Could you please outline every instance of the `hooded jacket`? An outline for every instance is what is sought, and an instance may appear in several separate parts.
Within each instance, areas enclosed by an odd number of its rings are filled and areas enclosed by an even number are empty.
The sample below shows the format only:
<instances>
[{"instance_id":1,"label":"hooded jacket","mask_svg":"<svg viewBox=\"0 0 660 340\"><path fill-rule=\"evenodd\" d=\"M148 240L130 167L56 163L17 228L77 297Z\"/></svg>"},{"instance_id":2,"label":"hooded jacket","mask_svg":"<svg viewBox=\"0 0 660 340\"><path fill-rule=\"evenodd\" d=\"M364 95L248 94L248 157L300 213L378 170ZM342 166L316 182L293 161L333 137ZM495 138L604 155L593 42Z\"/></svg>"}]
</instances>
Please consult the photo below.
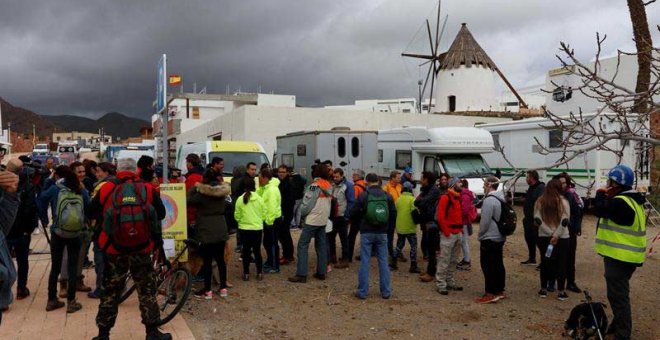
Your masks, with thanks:
<instances>
[{"instance_id":1,"label":"hooded jacket","mask_svg":"<svg viewBox=\"0 0 660 340\"><path fill-rule=\"evenodd\" d=\"M455 234L462 233L463 229L462 207L461 206L460 193L458 193L452 189L448 189L447 192L441 195L438 203L437 214L437 219L439 227L442 233L447 237L451 234Z\"/></svg>"},{"instance_id":2,"label":"hooded jacket","mask_svg":"<svg viewBox=\"0 0 660 340\"><path fill-rule=\"evenodd\" d=\"M228 229L224 214L225 214L226 197L230 194L230 185L227 183L217 184L219 183L207 184L197 183L188 193L187 200L187 204L197 207L197 223L195 229L195 239L202 244L214 244L226 241L229 239Z\"/></svg>"},{"instance_id":3,"label":"hooded jacket","mask_svg":"<svg viewBox=\"0 0 660 340\"><path fill-rule=\"evenodd\" d=\"M415 209L414 204L415 199L412 193L408 192L403 192L400 198L396 201L395 206L397 211L396 224L396 233L401 234L407 235L416 233L416 225L412 218L412 210Z\"/></svg>"},{"instance_id":4,"label":"hooded jacket","mask_svg":"<svg viewBox=\"0 0 660 340\"><path fill-rule=\"evenodd\" d=\"M365 191L367 186L365 181L362 179L363 180L359 180L354 183L354 195L355 199L357 199L361 193Z\"/></svg>"},{"instance_id":5,"label":"hooded jacket","mask_svg":"<svg viewBox=\"0 0 660 340\"><path fill-rule=\"evenodd\" d=\"M504 193L501 191L495 191L487 194L483 201L481 212L480 226L478 234L478 241L490 240L496 242L504 242L506 239L499 231L497 224L501 217L501 202L497 199L505 200Z\"/></svg>"},{"instance_id":6,"label":"hooded jacket","mask_svg":"<svg viewBox=\"0 0 660 340\"><path fill-rule=\"evenodd\" d=\"M282 217L281 202L281 195L279 190L279 186L280 182L278 178L272 177L269 181L265 186L262 186L257 189L257 193L263 198L265 210L264 213L264 223L267 225L272 226L277 218Z\"/></svg>"},{"instance_id":7,"label":"hooded jacket","mask_svg":"<svg viewBox=\"0 0 660 340\"><path fill-rule=\"evenodd\" d=\"M384 185L382 189L386 192L391 195L394 202L396 202L401 195L402 191L402 187L403 188L401 183L397 183L396 185L392 185L390 180L390 182L389 182Z\"/></svg>"},{"instance_id":8,"label":"hooded jacket","mask_svg":"<svg viewBox=\"0 0 660 340\"><path fill-rule=\"evenodd\" d=\"M239 229L244 230L263 230L265 205L262 199L257 192L251 192L247 205L243 202L244 194L238 197L235 203L235 207L234 216L238 224Z\"/></svg>"},{"instance_id":9,"label":"hooded jacket","mask_svg":"<svg viewBox=\"0 0 660 340\"><path fill-rule=\"evenodd\" d=\"M559 225L551 225L543 220L541 212L541 205L539 201L535 204L534 215L534 219L540 219L542 223L539 227L538 233L539 237L557 237L562 239L566 239L570 237L569 231L568 227L562 226L561 221L570 219L570 206L568 202L565 197L561 196L561 203L563 207L563 213L559 221Z\"/></svg>"},{"instance_id":10,"label":"hooded jacket","mask_svg":"<svg viewBox=\"0 0 660 340\"><path fill-rule=\"evenodd\" d=\"M435 184L430 184L426 186L422 186L420 194L416 199L414 205L419 209L421 216L420 224L425 224L429 222L433 222L435 219L434 214L438 205L438 201L440 194L439 188Z\"/></svg>"},{"instance_id":11,"label":"hooded jacket","mask_svg":"<svg viewBox=\"0 0 660 340\"><path fill-rule=\"evenodd\" d=\"M186 192L188 192L194 187L196 183L200 183L202 181L203 177L204 168L200 166L193 166L187 173L185 176L185 180ZM187 218L189 226L197 223L197 211L195 207L187 206Z\"/></svg>"}]
</instances>

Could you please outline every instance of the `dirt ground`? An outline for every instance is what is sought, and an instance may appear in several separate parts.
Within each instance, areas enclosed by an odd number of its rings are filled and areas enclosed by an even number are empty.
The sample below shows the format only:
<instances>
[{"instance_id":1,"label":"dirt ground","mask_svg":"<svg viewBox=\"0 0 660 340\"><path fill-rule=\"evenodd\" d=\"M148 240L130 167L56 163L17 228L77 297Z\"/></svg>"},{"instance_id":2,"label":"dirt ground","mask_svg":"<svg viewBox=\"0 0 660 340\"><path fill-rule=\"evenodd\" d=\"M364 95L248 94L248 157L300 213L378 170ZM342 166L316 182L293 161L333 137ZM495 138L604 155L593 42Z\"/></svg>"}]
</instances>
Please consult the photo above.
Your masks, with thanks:
<instances>
[{"instance_id":1,"label":"dirt ground","mask_svg":"<svg viewBox=\"0 0 660 340\"><path fill-rule=\"evenodd\" d=\"M563 323L572 309L584 296L572 293L568 301L556 300L556 292L543 299L537 297L539 274L533 267L518 264L527 255L522 229L508 239L504 250L508 298L493 304L481 305L474 302L475 298L483 294L484 281L479 264L479 247L474 234L471 238L472 270L467 272L457 272L457 281L466 289L462 292L452 292L447 297L438 294L433 283L423 283L418 280L418 274L408 274L408 263L400 264L398 271L392 273L393 297L387 301L379 297L376 259L371 259L370 282L370 294L367 300L359 300L353 296L357 283L358 264L354 262L349 269L333 270L323 282L309 277L306 284L288 283L287 278L295 274L295 265L281 266L281 273L267 275L261 283L254 280L244 282L240 280L241 268L237 257L231 258L227 276L235 288L230 289L229 297L224 299L215 294L213 300L198 300L192 297L181 312L197 339L281 338L286 339L366 338L477 339L526 339L561 338ZM631 296L633 315L633 339L660 339L660 317L656 309L660 302L660 255L657 251L635 272L631 281ZM578 240L577 283L581 288L588 289L595 300L607 303L602 260L593 250L596 219L592 216L585 216L582 235ZM310 248L310 273L314 273L315 253ZM649 237L655 236L658 230L649 229ZM295 241L301 233L296 230L293 234ZM424 270L426 262L419 262Z\"/></svg>"}]
</instances>

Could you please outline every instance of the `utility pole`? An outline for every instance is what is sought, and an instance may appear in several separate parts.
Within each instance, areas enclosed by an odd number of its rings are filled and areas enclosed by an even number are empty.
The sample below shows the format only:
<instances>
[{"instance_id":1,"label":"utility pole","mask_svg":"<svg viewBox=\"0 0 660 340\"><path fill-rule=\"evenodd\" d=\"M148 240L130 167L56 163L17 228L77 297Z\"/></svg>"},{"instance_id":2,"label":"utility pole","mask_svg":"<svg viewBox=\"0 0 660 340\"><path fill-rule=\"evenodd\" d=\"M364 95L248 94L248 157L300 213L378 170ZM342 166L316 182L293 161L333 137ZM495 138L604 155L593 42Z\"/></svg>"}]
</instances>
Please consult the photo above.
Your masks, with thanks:
<instances>
[{"instance_id":1,"label":"utility pole","mask_svg":"<svg viewBox=\"0 0 660 340\"><path fill-rule=\"evenodd\" d=\"M33 125L33 139L32 137L33 141L32 141L33 143L33 150L36 144L36 126L35 124L31 124Z\"/></svg>"}]
</instances>

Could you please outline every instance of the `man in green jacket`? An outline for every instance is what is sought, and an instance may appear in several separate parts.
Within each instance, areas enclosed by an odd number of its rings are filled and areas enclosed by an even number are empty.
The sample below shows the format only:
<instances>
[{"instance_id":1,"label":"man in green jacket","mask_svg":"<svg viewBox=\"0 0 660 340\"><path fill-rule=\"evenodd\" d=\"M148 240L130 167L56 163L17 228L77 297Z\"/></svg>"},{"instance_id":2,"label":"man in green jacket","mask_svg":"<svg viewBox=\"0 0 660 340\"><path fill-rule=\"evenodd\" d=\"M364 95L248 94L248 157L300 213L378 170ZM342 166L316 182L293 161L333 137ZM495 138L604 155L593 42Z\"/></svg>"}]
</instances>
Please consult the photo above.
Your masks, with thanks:
<instances>
[{"instance_id":1,"label":"man in green jacket","mask_svg":"<svg viewBox=\"0 0 660 340\"><path fill-rule=\"evenodd\" d=\"M403 186L402 194L396 202L395 204L397 212L396 226L397 238L397 243L392 255L390 262L390 268L393 270L397 270L397 260L401 253L405 245L405 241L408 240L410 247L410 258L411 262L409 272L412 273L420 273L416 260L417 243L416 230L417 226L412 217L412 212L415 208L414 203L415 199L412 193L413 186L411 182L406 182Z\"/></svg>"},{"instance_id":2,"label":"man in green jacket","mask_svg":"<svg viewBox=\"0 0 660 340\"><path fill-rule=\"evenodd\" d=\"M263 268L265 273L279 273L279 262L280 250L277 235L282 226L281 195L279 188L280 180L274 177L270 168L265 168L260 171L259 178L259 187L256 192L263 198L265 207L264 216L264 232L263 245L267 253L267 259Z\"/></svg>"}]
</instances>

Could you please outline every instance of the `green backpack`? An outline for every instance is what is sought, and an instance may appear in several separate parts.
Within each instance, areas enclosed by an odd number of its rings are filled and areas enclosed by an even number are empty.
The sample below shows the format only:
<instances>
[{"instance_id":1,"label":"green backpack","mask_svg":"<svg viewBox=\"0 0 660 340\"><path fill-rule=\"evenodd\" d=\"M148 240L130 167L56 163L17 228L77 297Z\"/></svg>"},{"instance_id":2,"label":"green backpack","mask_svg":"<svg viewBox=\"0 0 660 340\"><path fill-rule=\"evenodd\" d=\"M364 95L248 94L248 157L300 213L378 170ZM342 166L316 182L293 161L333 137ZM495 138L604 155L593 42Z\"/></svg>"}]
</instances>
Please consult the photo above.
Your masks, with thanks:
<instances>
[{"instance_id":1,"label":"green backpack","mask_svg":"<svg viewBox=\"0 0 660 340\"><path fill-rule=\"evenodd\" d=\"M78 236L84 225L84 204L82 195L75 193L65 186L60 186L60 190L58 194L56 206L56 221L58 228L57 232L58 236L65 238L73 238Z\"/></svg>"},{"instance_id":2,"label":"green backpack","mask_svg":"<svg viewBox=\"0 0 660 340\"><path fill-rule=\"evenodd\" d=\"M389 221L389 208L388 204L387 195L377 196L372 195L367 192L366 209L366 213L365 217L367 222L372 225L386 225Z\"/></svg>"}]
</instances>

